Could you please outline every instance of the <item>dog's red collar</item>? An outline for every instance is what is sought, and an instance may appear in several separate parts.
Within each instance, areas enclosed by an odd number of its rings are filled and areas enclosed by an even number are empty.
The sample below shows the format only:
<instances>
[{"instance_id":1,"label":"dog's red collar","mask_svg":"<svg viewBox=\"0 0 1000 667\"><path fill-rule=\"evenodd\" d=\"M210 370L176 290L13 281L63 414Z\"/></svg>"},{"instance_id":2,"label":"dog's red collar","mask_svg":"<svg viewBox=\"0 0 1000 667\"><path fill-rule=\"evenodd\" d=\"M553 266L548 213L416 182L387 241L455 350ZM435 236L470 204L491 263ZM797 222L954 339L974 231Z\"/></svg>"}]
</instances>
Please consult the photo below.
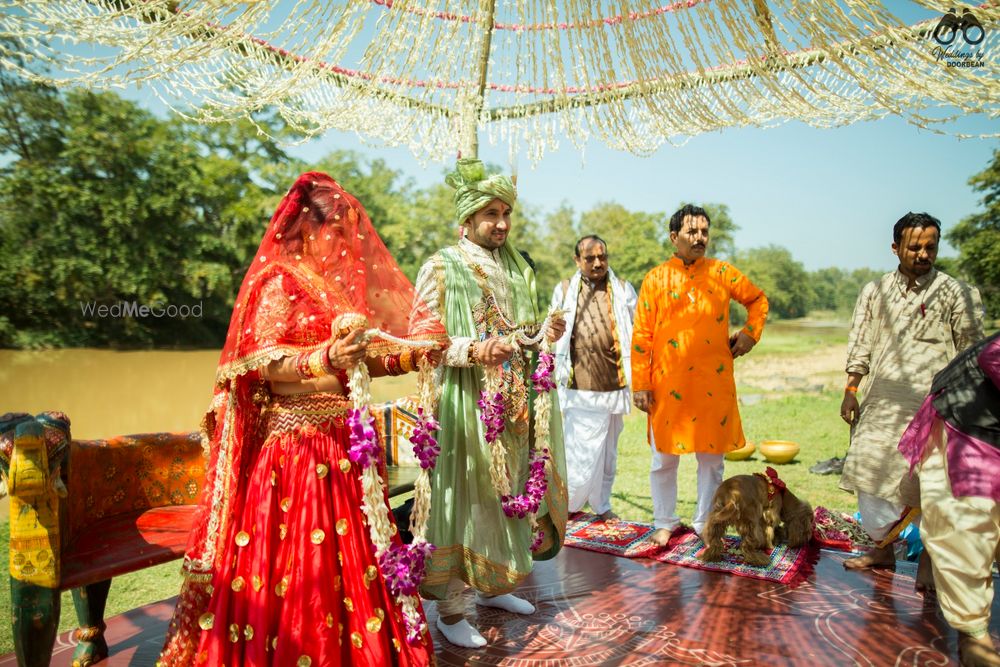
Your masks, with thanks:
<instances>
[{"instance_id":1,"label":"dog's red collar","mask_svg":"<svg viewBox=\"0 0 1000 667\"><path fill-rule=\"evenodd\" d=\"M787 488L786 484L779 478L777 473L772 467L768 466L765 471L765 473L753 473L757 476L763 479L768 485L768 498L770 499L779 493L783 493Z\"/></svg>"}]
</instances>

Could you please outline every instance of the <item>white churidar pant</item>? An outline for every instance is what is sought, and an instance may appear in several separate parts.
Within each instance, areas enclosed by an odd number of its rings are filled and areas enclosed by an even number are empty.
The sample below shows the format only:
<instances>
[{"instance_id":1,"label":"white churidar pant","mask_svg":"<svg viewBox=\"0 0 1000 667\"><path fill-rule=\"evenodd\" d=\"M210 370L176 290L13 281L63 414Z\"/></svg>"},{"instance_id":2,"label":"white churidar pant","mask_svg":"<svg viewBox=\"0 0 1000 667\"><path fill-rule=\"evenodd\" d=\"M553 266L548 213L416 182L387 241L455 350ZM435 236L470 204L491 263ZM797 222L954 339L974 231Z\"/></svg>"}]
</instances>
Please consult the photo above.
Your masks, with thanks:
<instances>
[{"instance_id":1,"label":"white churidar pant","mask_svg":"<svg viewBox=\"0 0 1000 667\"><path fill-rule=\"evenodd\" d=\"M653 518L654 528L662 528L672 531L679 525L680 520L677 514L677 475L680 456L662 453L655 448L655 441L650 433L652 458L650 480L654 514ZM710 512L714 494L722 482L724 470L724 454L694 453L697 460L697 502L693 525L694 530L700 535L703 530Z\"/></svg>"}]
</instances>

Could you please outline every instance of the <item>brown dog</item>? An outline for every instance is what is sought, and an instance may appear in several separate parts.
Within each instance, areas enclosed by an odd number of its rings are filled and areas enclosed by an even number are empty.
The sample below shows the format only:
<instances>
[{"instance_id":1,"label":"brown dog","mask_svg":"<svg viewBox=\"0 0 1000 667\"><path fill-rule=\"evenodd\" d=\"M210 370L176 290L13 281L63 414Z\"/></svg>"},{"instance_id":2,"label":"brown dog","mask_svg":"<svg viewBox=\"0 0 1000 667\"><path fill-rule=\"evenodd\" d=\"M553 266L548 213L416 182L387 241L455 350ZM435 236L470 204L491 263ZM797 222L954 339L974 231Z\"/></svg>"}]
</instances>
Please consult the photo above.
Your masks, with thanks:
<instances>
[{"instance_id":1,"label":"brown dog","mask_svg":"<svg viewBox=\"0 0 1000 667\"><path fill-rule=\"evenodd\" d=\"M714 494L712 508L702 536L707 548L698 556L705 562L721 560L724 550L723 537L728 526L734 526L742 539L741 545L747 564L759 566L766 565L776 542L786 539L790 547L801 547L811 539L813 530L813 514L811 506L788 490L773 468L767 466L766 474L760 473L734 476L724 481Z\"/></svg>"}]
</instances>

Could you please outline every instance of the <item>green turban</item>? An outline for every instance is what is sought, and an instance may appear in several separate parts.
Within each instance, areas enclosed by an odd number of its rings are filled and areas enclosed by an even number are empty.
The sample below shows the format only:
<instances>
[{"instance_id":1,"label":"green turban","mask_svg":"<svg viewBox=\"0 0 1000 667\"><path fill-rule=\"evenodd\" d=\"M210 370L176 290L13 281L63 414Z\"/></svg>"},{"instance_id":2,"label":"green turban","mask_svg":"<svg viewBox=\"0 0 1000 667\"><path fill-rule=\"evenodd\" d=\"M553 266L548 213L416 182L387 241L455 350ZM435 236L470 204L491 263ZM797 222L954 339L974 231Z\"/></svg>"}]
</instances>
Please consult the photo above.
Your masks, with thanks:
<instances>
[{"instance_id":1,"label":"green turban","mask_svg":"<svg viewBox=\"0 0 1000 667\"><path fill-rule=\"evenodd\" d=\"M490 201L496 198L513 207L517 197L515 185L510 177L500 174L494 174L487 177L484 164L476 158L461 158L457 162L455 171L447 175L446 183L456 189L455 197L456 221L461 224L470 216L486 206Z\"/></svg>"}]
</instances>

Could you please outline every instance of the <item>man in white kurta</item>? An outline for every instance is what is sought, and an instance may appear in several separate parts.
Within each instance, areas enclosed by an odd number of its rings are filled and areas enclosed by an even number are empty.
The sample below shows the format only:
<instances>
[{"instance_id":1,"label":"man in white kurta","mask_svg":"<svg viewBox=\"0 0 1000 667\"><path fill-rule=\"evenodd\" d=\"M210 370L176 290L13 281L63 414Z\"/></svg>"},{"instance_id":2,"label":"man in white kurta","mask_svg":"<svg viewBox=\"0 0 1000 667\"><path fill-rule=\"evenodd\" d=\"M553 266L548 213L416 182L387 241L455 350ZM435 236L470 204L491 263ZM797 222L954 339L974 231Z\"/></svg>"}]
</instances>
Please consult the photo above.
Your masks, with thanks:
<instances>
[{"instance_id":1,"label":"man in white kurta","mask_svg":"<svg viewBox=\"0 0 1000 667\"><path fill-rule=\"evenodd\" d=\"M616 472L618 440L624 425L624 415L630 411L630 344L637 297L633 287L616 276L608 265L607 246L601 238L592 235L582 238L576 245L575 260L579 270L568 280L556 285L551 307L566 312L567 329L571 335L563 336L556 346L556 377L563 416L570 512L580 511L587 504L603 520L617 518L611 508L611 493Z\"/></svg>"},{"instance_id":2,"label":"man in white kurta","mask_svg":"<svg viewBox=\"0 0 1000 667\"><path fill-rule=\"evenodd\" d=\"M919 489L909 481L908 465L896 448L905 429L921 405L935 373L947 365L954 356L983 337L982 308L978 290L933 268L940 235L940 221L924 213L908 213L895 224L892 248L899 260L899 268L864 286L856 304L848 343L847 382L840 416L851 425L850 444L840 487L856 493L863 527L876 544L886 537L906 506L919 507ZM895 563L890 544L844 562L851 570ZM865 396L859 405L856 395L860 387Z\"/></svg>"}]
</instances>

